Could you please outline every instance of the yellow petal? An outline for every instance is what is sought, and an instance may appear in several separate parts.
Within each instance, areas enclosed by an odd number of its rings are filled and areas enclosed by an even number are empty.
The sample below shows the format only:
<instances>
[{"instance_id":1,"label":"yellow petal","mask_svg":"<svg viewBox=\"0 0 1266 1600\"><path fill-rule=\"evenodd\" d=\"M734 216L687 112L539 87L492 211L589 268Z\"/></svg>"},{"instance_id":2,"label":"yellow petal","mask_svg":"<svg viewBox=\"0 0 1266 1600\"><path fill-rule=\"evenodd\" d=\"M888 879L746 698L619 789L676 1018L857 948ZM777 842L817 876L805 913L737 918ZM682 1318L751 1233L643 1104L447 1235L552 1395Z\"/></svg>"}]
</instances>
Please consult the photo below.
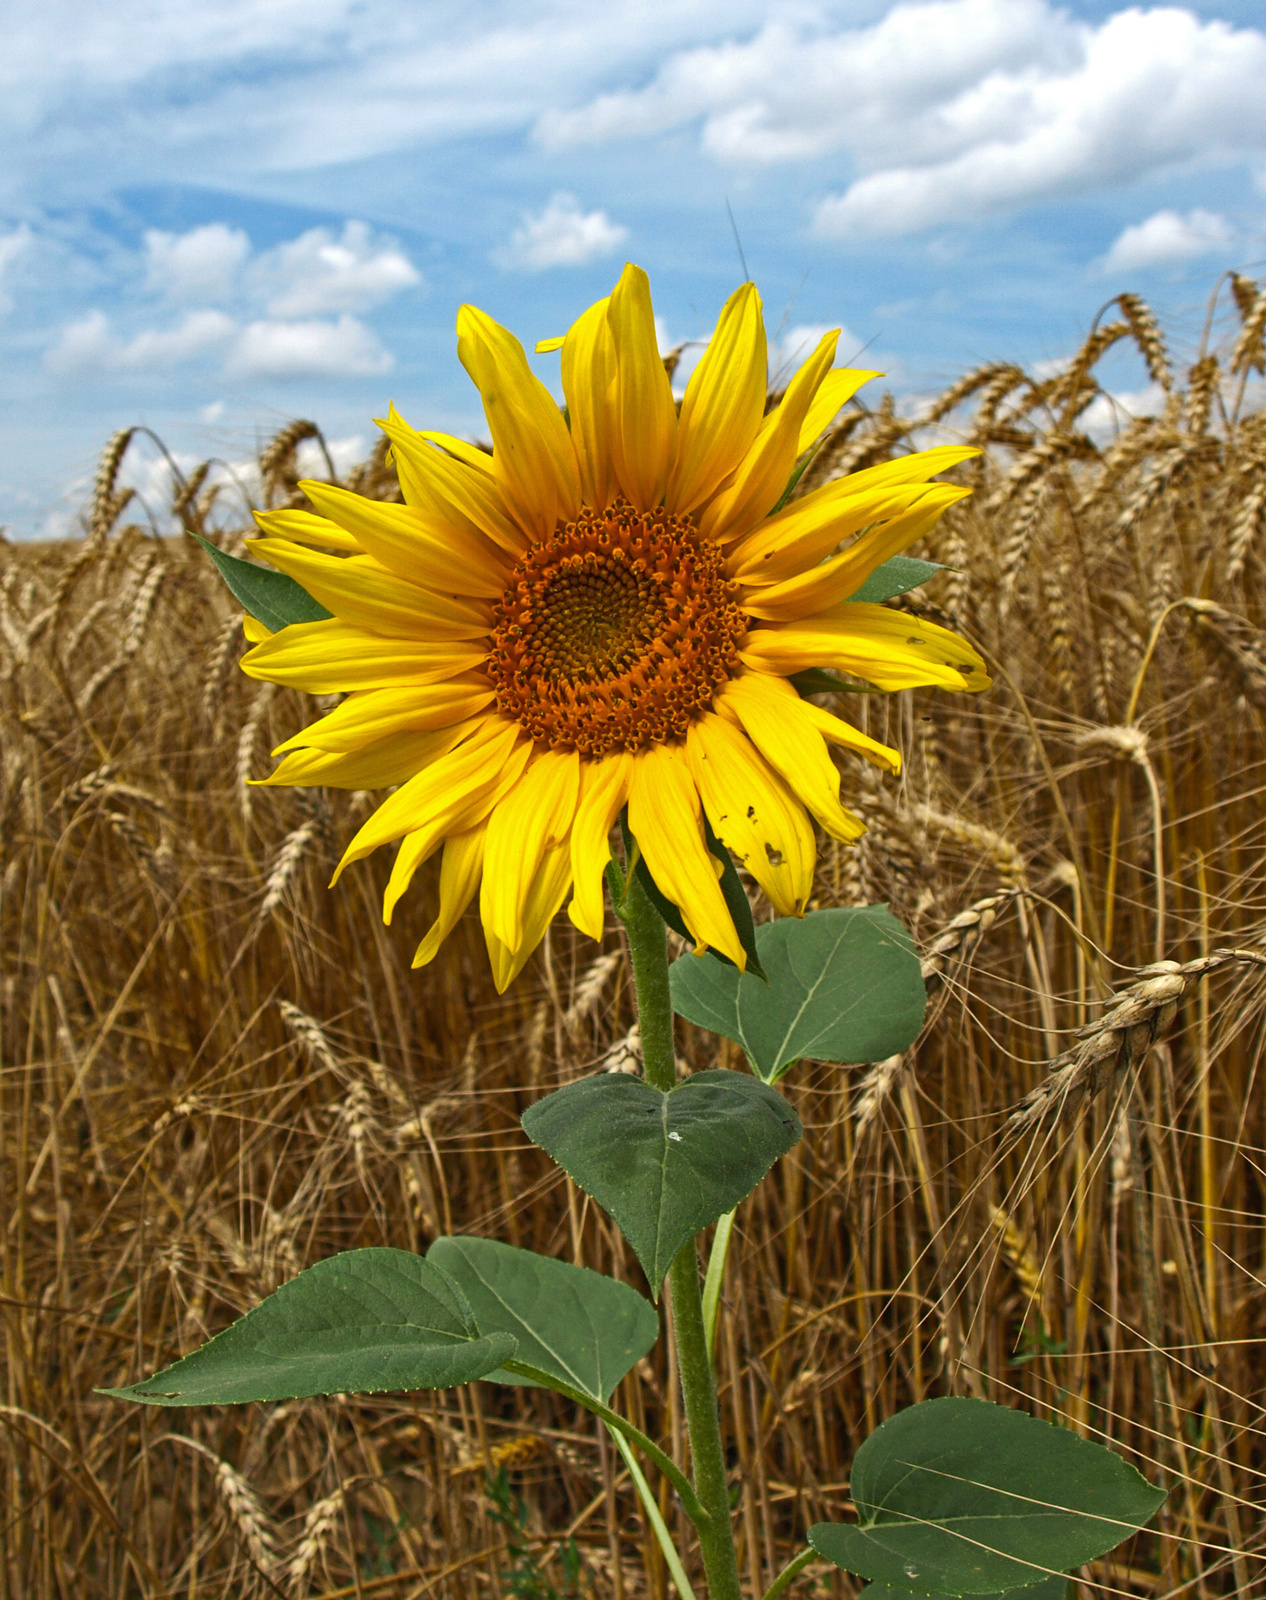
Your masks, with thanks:
<instances>
[{"instance_id":1,"label":"yellow petal","mask_svg":"<svg viewBox=\"0 0 1266 1600\"><path fill-rule=\"evenodd\" d=\"M635 510L651 510L662 501L676 451L677 419L670 381L659 353L648 279L643 269L628 264L610 298L607 315L615 346L616 374L612 406L614 421L612 451L616 479Z\"/></svg>"},{"instance_id":2,"label":"yellow petal","mask_svg":"<svg viewBox=\"0 0 1266 1600\"><path fill-rule=\"evenodd\" d=\"M892 488L880 487L858 495L842 491L846 479L824 487L841 491L834 496L818 490L767 520L728 554L726 574L748 588L786 582L810 571L846 539L862 530L906 512L930 491L923 483Z\"/></svg>"},{"instance_id":3,"label":"yellow petal","mask_svg":"<svg viewBox=\"0 0 1266 1600\"><path fill-rule=\"evenodd\" d=\"M416 807L416 825L404 835L384 892L383 921L390 925L395 906L408 888L417 870L441 845L449 835L462 833L485 824L496 805L516 784L531 753L531 742L524 741L512 750L511 757L491 782L471 787L458 775L454 782L454 805L433 804ZM426 798L415 787L415 800ZM433 794L432 799L445 799L443 795ZM444 781L448 782L452 774L445 772Z\"/></svg>"},{"instance_id":4,"label":"yellow petal","mask_svg":"<svg viewBox=\"0 0 1266 1600\"><path fill-rule=\"evenodd\" d=\"M751 588L741 594L740 603L746 614L769 621L794 621L837 604L854 596L877 567L929 533L948 506L968 496L972 490L951 485L936 485L924 490L912 508L871 530L833 559L780 583Z\"/></svg>"},{"instance_id":5,"label":"yellow petal","mask_svg":"<svg viewBox=\"0 0 1266 1600\"><path fill-rule=\"evenodd\" d=\"M799 432L811 402L834 357L838 331L825 335L791 381L778 407L765 418L755 441L736 471L699 514L699 525L705 536L728 543L743 536L767 516L784 491L797 459Z\"/></svg>"},{"instance_id":6,"label":"yellow petal","mask_svg":"<svg viewBox=\"0 0 1266 1600\"><path fill-rule=\"evenodd\" d=\"M272 753L277 756L301 747L332 751L350 751L403 731L419 732L452 725L475 715L493 702L495 693L483 675L464 674L437 684L355 692L333 711L277 746Z\"/></svg>"},{"instance_id":7,"label":"yellow petal","mask_svg":"<svg viewBox=\"0 0 1266 1600\"><path fill-rule=\"evenodd\" d=\"M258 618L245 614L242 619L242 624L244 635L251 644L258 644L273 637L272 633Z\"/></svg>"},{"instance_id":8,"label":"yellow petal","mask_svg":"<svg viewBox=\"0 0 1266 1600\"><path fill-rule=\"evenodd\" d=\"M716 701L718 711L735 716L765 760L782 776L791 790L832 837L848 842L865 832L862 822L839 803L840 776L829 754L822 734L803 713L804 704L789 686L784 689L760 673L746 673L726 683Z\"/></svg>"},{"instance_id":9,"label":"yellow petal","mask_svg":"<svg viewBox=\"0 0 1266 1600\"><path fill-rule=\"evenodd\" d=\"M576 927L594 939L601 939L605 925L603 875L611 857L609 838L611 828L627 800L634 758L623 751L599 761L582 763L580 796L571 832L571 867L574 884L574 895L568 909L570 919Z\"/></svg>"},{"instance_id":10,"label":"yellow petal","mask_svg":"<svg viewBox=\"0 0 1266 1600\"><path fill-rule=\"evenodd\" d=\"M726 572L743 583L784 581L801 573L832 552L841 541L873 523L894 516L917 502L929 477L980 451L963 447L937 447L832 481L791 504L788 508L765 521L730 552Z\"/></svg>"},{"instance_id":11,"label":"yellow petal","mask_svg":"<svg viewBox=\"0 0 1266 1600\"><path fill-rule=\"evenodd\" d=\"M786 679L768 674L747 671L723 687L715 703L717 711L741 726L736 707L736 697L757 701L769 717L785 717L802 726L816 730L828 741L847 748L894 775L901 771L902 759L898 751L873 739L839 717L801 697Z\"/></svg>"},{"instance_id":12,"label":"yellow petal","mask_svg":"<svg viewBox=\"0 0 1266 1600\"><path fill-rule=\"evenodd\" d=\"M976 693L990 686L984 661L967 642L945 628L883 605L850 601L829 611L788 624L775 624L750 631L739 658L757 669L786 676L810 666L836 668L890 691L930 685Z\"/></svg>"},{"instance_id":13,"label":"yellow petal","mask_svg":"<svg viewBox=\"0 0 1266 1600\"><path fill-rule=\"evenodd\" d=\"M390 639L336 619L291 625L264 639L241 659L241 669L249 676L317 694L434 683L481 666L487 658L484 647L460 642L432 642L413 639Z\"/></svg>"},{"instance_id":14,"label":"yellow petal","mask_svg":"<svg viewBox=\"0 0 1266 1600\"><path fill-rule=\"evenodd\" d=\"M710 712L691 725L686 742L687 759L714 833L754 878L781 915L803 915L811 891L815 862L814 836L803 806L764 760L745 733Z\"/></svg>"},{"instance_id":15,"label":"yellow petal","mask_svg":"<svg viewBox=\"0 0 1266 1600\"><path fill-rule=\"evenodd\" d=\"M472 640L489 634L492 616L486 604L468 598L439 594L407 581L368 555L347 557L330 555L278 539L247 540L248 549L291 577L341 621L381 635L430 640Z\"/></svg>"},{"instance_id":16,"label":"yellow petal","mask_svg":"<svg viewBox=\"0 0 1266 1600\"><path fill-rule=\"evenodd\" d=\"M570 420L572 441L579 468L582 498L590 506L601 509L611 503L613 486L611 444L614 427L613 400L616 367L615 346L607 318L609 300L605 299L590 307L570 329L562 344L561 377Z\"/></svg>"},{"instance_id":17,"label":"yellow petal","mask_svg":"<svg viewBox=\"0 0 1266 1600\"><path fill-rule=\"evenodd\" d=\"M508 773L521 772L532 746L517 725L499 716L489 715L476 722L462 742L387 798L350 841L334 875L333 884L348 864L367 856L379 847L409 833L435 829L437 839L449 831L460 832L477 824L487 812L470 814L478 802L492 795Z\"/></svg>"},{"instance_id":18,"label":"yellow petal","mask_svg":"<svg viewBox=\"0 0 1266 1600\"><path fill-rule=\"evenodd\" d=\"M900 774L902 763L900 752L873 739L842 719L809 701L801 700L802 714L828 741L862 755L867 760L894 775ZM786 680L765 678L765 682L784 685ZM794 694L793 686L785 685Z\"/></svg>"},{"instance_id":19,"label":"yellow petal","mask_svg":"<svg viewBox=\"0 0 1266 1600\"><path fill-rule=\"evenodd\" d=\"M579 508L580 491L576 460L565 420L556 402L530 368L520 342L510 333L476 307L462 305L457 316L458 356L480 392L494 447L493 467L504 501L522 527L537 539L553 533L557 520L573 518Z\"/></svg>"},{"instance_id":20,"label":"yellow petal","mask_svg":"<svg viewBox=\"0 0 1266 1600\"><path fill-rule=\"evenodd\" d=\"M570 883L570 851L565 842L548 849L528 891L523 908L521 937L516 947L507 946L485 925L485 937L497 991L502 994L522 969L542 939L547 928L561 907Z\"/></svg>"},{"instance_id":21,"label":"yellow petal","mask_svg":"<svg viewBox=\"0 0 1266 1600\"><path fill-rule=\"evenodd\" d=\"M419 430L419 437L435 445L465 464L495 478L494 462L491 452L473 443L444 432L433 430Z\"/></svg>"},{"instance_id":22,"label":"yellow petal","mask_svg":"<svg viewBox=\"0 0 1266 1600\"><path fill-rule=\"evenodd\" d=\"M324 549L343 551L351 554L362 553L362 547L352 535L323 516L299 510L286 509L253 513L256 522L266 536L286 539L295 543L313 545Z\"/></svg>"},{"instance_id":23,"label":"yellow petal","mask_svg":"<svg viewBox=\"0 0 1266 1600\"><path fill-rule=\"evenodd\" d=\"M415 969L430 962L467 909L478 887L482 869L486 824L465 833L449 837L445 842L440 874L439 890L440 902L437 918L419 945L411 963Z\"/></svg>"},{"instance_id":24,"label":"yellow petal","mask_svg":"<svg viewBox=\"0 0 1266 1600\"><path fill-rule=\"evenodd\" d=\"M467 522L445 522L443 518L406 505L377 501L325 484L304 481L299 486L313 503L358 541L357 547L403 578L443 593L499 600L509 582L510 568L501 551L489 540L471 530Z\"/></svg>"},{"instance_id":25,"label":"yellow petal","mask_svg":"<svg viewBox=\"0 0 1266 1600\"><path fill-rule=\"evenodd\" d=\"M707 849L702 822L701 801L682 748L664 743L635 753L628 803L629 826L658 888L678 909L697 944L716 947L743 969L747 959L718 883L715 859Z\"/></svg>"},{"instance_id":26,"label":"yellow petal","mask_svg":"<svg viewBox=\"0 0 1266 1600\"><path fill-rule=\"evenodd\" d=\"M767 377L767 345L759 295L753 283L744 283L727 301L712 337L687 386L680 411L677 455L666 497L669 508L681 515L693 510L740 464L756 437L764 414Z\"/></svg>"},{"instance_id":27,"label":"yellow petal","mask_svg":"<svg viewBox=\"0 0 1266 1600\"><path fill-rule=\"evenodd\" d=\"M537 341L534 347L535 353L540 354L552 353L561 349L565 342L565 335L544 338Z\"/></svg>"},{"instance_id":28,"label":"yellow petal","mask_svg":"<svg viewBox=\"0 0 1266 1600\"><path fill-rule=\"evenodd\" d=\"M485 536L515 559L527 548L528 538L509 513L494 476L436 448L423 435L410 427L392 406L386 419L376 419L390 440L392 456L407 504L427 515L439 517L445 525L461 528L477 538Z\"/></svg>"},{"instance_id":29,"label":"yellow petal","mask_svg":"<svg viewBox=\"0 0 1266 1600\"><path fill-rule=\"evenodd\" d=\"M318 786L358 790L373 790L405 783L461 742L470 723L429 731L400 733L349 752L302 749L288 753L261 786Z\"/></svg>"},{"instance_id":30,"label":"yellow petal","mask_svg":"<svg viewBox=\"0 0 1266 1600\"><path fill-rule=\"evenodd\" d=\"M535 757L517 786L496 806L489 823L481 897L481 918L486 929L511 951L520 948L526 899L547 850L566 841L575 814L579 783L580 759L577 752L545 752Z\"/></svg>"},{"instance_id":31,"label":"yellow petal","mask_svg":"<svg viewBox=\"0 0 1266 1600\"><path fill-rule=\"evenodd\" d=\"M832 370L825 375L806 413L801 427L797 448L797 456L802 455L814 442L852 396L870 379L884 375L880 372L861 369L838 368Z\"/></svg>"}]
</instances>

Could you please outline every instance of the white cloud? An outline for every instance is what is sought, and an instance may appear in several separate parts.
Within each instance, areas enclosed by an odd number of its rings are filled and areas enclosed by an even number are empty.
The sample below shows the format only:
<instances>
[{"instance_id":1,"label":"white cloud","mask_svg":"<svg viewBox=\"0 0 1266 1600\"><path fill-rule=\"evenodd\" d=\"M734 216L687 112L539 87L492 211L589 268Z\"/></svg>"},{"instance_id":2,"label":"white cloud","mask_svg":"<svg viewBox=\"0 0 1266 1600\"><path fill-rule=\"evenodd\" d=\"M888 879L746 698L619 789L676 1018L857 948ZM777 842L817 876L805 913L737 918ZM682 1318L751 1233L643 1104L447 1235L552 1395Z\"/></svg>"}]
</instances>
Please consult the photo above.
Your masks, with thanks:
<instances>
[{"instance_id":1,"label":"white cloud","mask_svg":"<svg viewBox=\"0 0 1266 1600\"><path fill-rule=\"evenodd\" d=\"M314 228L262 255L251 272L253 285L267 296L267 311L275 317L302 317L341 312L365 311L407 289L421 285L421 275L397 245L375 237L365 222L347 221L339 238L325 228Z\"/></svg>"},{"instance_id":2,"label":"white cloud","mask_svg":"<svg viewBox=\"0 0 1266 1600\"><path fill-rule=\"evenodd\" d=\"M1096 23L1080 20L1044 0L919 0L895 5L873 25L848 29L830 26L825 8L797 8L768 22L753 37L672 53L645 87L605 93L576 109L551 109L536 123L537 138L553 149L656 134L698 120L701 146L721 162L751 167L846 154L858 174L845 190L821 201L814 219L819 234L838 237L897 234L1138 180L1179 167L1229 162L1266 150L1266 35L1174 7L1123 9Z\"/></svg>"},{"instance_id":3,"label":"white cloud","mask_svg":"<svg viewBox=\"0 0 1266 1600\"><path fill-rule=\"evenodd\" d=\"M364 461L369 451L365 436L359 433L350 436L326 440L326 447L338 475L343 476L352 468ZM309 439L301 442L296 451L296 465L301 477L326 478L328 471L325 455L316 439Z\"/></svg>"},{"instance_id":4,"label":"white cloud","mask_svg":"<svg viewBox=\"0 0 1266 1600\"><path fill-rule=\"evenodd\" d=\"M393 368L393 358L382 348L373 332L356 318L345 314L335 322L315 320L292 322L276 320L257 320L242 329L226 363L226 373L235 379L380 376Z\"/></svg>"},{"instance_id":5,"label":"white cloud","mask_svg":"<svg viewBox=\"0 0 1266 1600\"><path fill-rule=\"evenodd\" d=\"M538 214L524 213L522 223L512 234L510 240L492 253L495 263L507 270L540 271L556 267L579 266L610 255L628 238L628 228L611 221L605 210L583 211L576 195L558 191Z\"/></svg>"},{"instance_id":6,"label":"white cloud","mask_svg":"<svg viewBox=\"0 0 1266 1600\"><path fill-rule=\"evenodd\" d=\"M0 314L4 314L12 309L13 301L4 281L10 267L30 246L33 237L27 224L23 224L8 234L0 234Z\"/></svg>"},{"instance_id":7,"label":"white cloud","mask_svg":"<svg viewBox=\"0 0 1266 1600\"><path fill-rule=\"evenodd\" d=\"M204 355L227 344L238 327L226 314L212 310L192 311L174 328L145 330L125 341L114 334L107 316L98 309L64 328L56 343L47 351L46 364L52 372L62 375L85 371L136 371L169 368Z\"/></svg>"},{"instance_id":8,"label":"white cloud","mask_svg":"<svg viewBox=\"0 0 1266 1600\"><path fill-rule=\"evenodd\" d=\"M148 230L144 236L147 287L178 301L222 302L232 297L239 271L250 253L250 241L244 231L217 222L198 227L179 235L159 230Z\"/></svg>"},{"instance_id":9,"label":"white cloud","mask_svg":"<svg viewBox=\"0 0 1266 1600\"><path fill-rule=\"evenodd\" d=\"M1113 244L1102 262L1103 272L1128 272L1145 270L1152 267L1179 265L1227 245L1232 241L1232 231L1222 215L1197 208L1184 216L1172 210L1159 211L1141 223L1126 227Z\"/></svg>"}]
</instances>

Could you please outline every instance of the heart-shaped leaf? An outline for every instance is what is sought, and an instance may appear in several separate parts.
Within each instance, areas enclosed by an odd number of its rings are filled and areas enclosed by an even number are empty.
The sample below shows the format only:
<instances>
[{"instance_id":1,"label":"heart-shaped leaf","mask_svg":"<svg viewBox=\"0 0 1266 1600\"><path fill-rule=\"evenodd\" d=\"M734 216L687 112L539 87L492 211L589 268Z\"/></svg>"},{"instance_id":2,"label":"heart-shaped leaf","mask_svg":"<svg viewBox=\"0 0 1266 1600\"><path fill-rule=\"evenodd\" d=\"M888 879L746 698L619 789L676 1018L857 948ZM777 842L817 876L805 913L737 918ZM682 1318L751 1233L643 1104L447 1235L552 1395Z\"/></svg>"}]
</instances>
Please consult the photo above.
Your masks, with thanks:
<instances>
[{"instance_id":1,"label":"heart-shaped leaf","mask_svg":"<svg viewBox=\"0 0 1266 1600\"><path fill-rule=\"evenodd\" d=\"M192 534L209 554L231 592L247 612L274 633L292 624L329 619L333 615L289 575L224 552L204 537Z\"/></svg>"},{"instance_id":2,"label":"heart-shaped leaf","mask_svg":"<svg viewBox=\"0 0 1266 1600\"><path fill-rule=\"evenodd\" d=\"M667 1094L628 1074L600 1074L579 1080L537 1102L521 1117L525 1132L613 1217L639 1258L655 1297L671 1262L684 1244L748 1195L776 1159L799 1141L803 1130L794 1109L778 1092L744 1074L718 1069L694 1073Z\"/></svg>"},{"instance_id":3,"label":"heart-shaped leaf","mask_svg":"<svg viewBox=\"0 0 1266 1600\"><path fill-rule=\"evenodd\" d=\"M517 1340L516 1359L541 1369L605 1403L627 1372L657 1341L660 1321L653 1307L636 1290L605 1275L492 1240L473 1237L446 1237L435 1240L426 1258L441 1267L462 1289L483 1334L507 1332ZM498 1370L486 1375L492 1381L521 1384L528 1380Z\"/></svg>"},{"instance_id":4,"label":"heart-shaped leaf","mask_svg":"<svg viewBox=\"0 0 1266 1600\"><path fill-rule=\"evenodd\" d=\"M102 1393L150 1404L176 1406L284 1400L337 1393L370 1393L448 1387L485 1376L516 1352L516 1339L504 1330L482 1335L459 1286L439 1267L410 1252L387 1248L368 1248L335 1255L302 1272L198 1350L144 1382Z\"/></svg>"},{"instance_id":5,"label":"heart-shaped leaf","mask_svg":"<svg viewBox=\"0 0 1266 1600\"><path fill-rule=\"evenodd\" d=\"M1044 1580L1035 1585L1001 1591L989 1595L977 1596L975 1600L1067 1600L1068 1588L1068 1578L1061 1574ZM914 1596L911 1591L899 1589L883 1583L870 1583L862 1590L858 1600L959 1600L958 1596L942 1594Z\"/></svg>"},{"instance_id":6,"label":"heart-shaped leaf","mask_svg":"<svg viewBox=\"0 0 1266 1600\"><path fill-rule=\"evenodd\" d=\"M985 1595L1036 1584L1105 1553L1152 1518L1166 1496L1111 1450L1021 1412L975 1399L952 1397L925 1402L898 1413L869 1436L854 1459L849 1486L860 1517L858 1525L821 1523L809 1529L808 1541L823 1557L847 1570L915 1595Z\"/></svg>"},{"instance_id":7,"label":"heart-shaped leaf","mask_svg":"<svg viewBox=\"0 0 1266 1600\"><path fill-rule=\"evenodd\" d=\"M908 933L884 906L816 911L801 919L785 918L759 926L755 937L768 984L705 957L681 956L670 969L674 1010L690 1021L735 1040L743 1047L757 1075L772 1084L798 1059L808 1058L843 1063L883 1060L908 1046L920 1032L927 1003L920 963Z\"/></svg>"}]
</instances>

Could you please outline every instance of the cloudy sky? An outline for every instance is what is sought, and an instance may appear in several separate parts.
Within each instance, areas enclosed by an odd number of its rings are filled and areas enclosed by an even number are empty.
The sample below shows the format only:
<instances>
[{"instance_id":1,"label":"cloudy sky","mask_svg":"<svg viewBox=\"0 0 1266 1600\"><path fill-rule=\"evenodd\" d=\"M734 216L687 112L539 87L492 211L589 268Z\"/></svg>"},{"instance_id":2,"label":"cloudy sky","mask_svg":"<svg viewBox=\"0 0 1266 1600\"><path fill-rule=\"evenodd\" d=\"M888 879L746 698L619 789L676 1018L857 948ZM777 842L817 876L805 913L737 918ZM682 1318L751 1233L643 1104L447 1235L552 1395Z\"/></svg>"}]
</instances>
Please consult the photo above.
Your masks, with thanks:
<instances>
[{"instance_id":1,"label":"cloudy sky","mask_svg":"<svg viewBox=\"0 0 1266 1600\"><path fill-rule=\"evenodd\" d=\"M455 310L471 299L529 340L559 332L632 258L650 270L665 343L706 337L722 298L743 276L733 226L785 358L820 327L844 325L841 360L862 350L906 394L929 390L983 359L1051 360L1068 352L1108 296L1128 287L1146 294L1180 331L1196 329L1216 274L1231 266L1266 277L1266 34L1259 0L1192 0L1178 8L1020 0L428 0L111 0L46 0L9 19L0 82L0 518L17 536L64 531L104 437L123 423L147 423L184 459L243 456L292 416L314 416L347 459L367 449L389 398L416 424L479 432L477 400L454 355ZM1145 381L1123 367L1122 389Z\"/></svg>"}]
</instances>

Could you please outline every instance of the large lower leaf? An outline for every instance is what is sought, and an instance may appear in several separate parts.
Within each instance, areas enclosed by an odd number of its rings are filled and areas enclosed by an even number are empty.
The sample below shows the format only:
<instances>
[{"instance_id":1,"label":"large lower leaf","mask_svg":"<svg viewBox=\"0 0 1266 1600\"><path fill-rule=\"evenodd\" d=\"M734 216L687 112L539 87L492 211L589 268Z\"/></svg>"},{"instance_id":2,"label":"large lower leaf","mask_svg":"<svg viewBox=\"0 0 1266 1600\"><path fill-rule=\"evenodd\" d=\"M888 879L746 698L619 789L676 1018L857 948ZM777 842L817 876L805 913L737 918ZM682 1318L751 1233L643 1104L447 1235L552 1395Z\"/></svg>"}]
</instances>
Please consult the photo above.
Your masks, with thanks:
<instances>
[{"instance_id":1,"label":"large lower leaf","mask_svg":"<svg viewBox=\"0 0 1266 1600\"><path fill-rule=\"evenodd\" d=\"M551 1155L615 1220L637 1255L656 1297L670 1263L685 1243L748 1195L772 1164L798 1141L803 1131L795 1111L779 1093L746 1075L719 1069L695 1073L667 1093L625 1074L601 1074L577 1081L534 1104L521 1118L528 1136Z\"/></svg>"},{"instance_id":2,"label":"large lower leaf","mask_svg":"<svg viewBox=\"0 0 1266 1600\"><path fill-rule=\"evenodd\" d=\"M426 1256L459 1284L483 1333L505 1332L517 1339L516 1357L605 1402L634 1363L654 1345L659 1333L659 1319L653 1307L636 1290L605 1275L492 1240L472 1237L446 1237L435 1240ZM521 1384L528 1380L498 1370L486 1375L493 1381Z\"/></svg>"},{"instance_id":3,"label":"large lower leaf","mask_svg":"<svg viewBox=\"0 0 1266 1600\"><path fill-rule=\"evenodd\" d=\"M194 1353L139 1384L102 1393L150 1404L176 1406L282 1400L340 1393L370 1393L448 1387L486 1376L516 1352L516 1339L504 1330L482 1335L461 1289L442 1269L415 1254L390 1248L366 1248L330 1257L294 1278Z\"/></svg>"},{"instance_id":4,"label":"large lower leaf","mask_svg":"<svg viewBox=\"0 0 1266 1600\"><path fill-rule=\"evenodd\" d=\"M850 1489L859 1514L858 1525L820 1523L809 1529L809 1542L826 1560L862 1576L916 1595L986 1595L1029 1586L1103 1554L1146 1523L1166 1497L1111 1450L1023 1413L975 1399L943 1398L911 1407L888 1420L865 1441L853 1462Z\"/></svg>"},{"instance_id":5,"label":"large lower leaf","mask_svg":"<svg viewBox=\"0 0 1266 1600\"><path fill-rule=\"evenodd\" d=\"M223 551L197 533L193 535L209 554L229 589L246 611L274 633L292 624L329 619L332 614L288 575Z\"/></svg>"},{"instance_id":6,"label":"large lower leaf","mask_svg":"<svg viewBox=\"0 0 1266 1600\"><path fill-rule=\"evenodd\" d=\"M920 963L908 933L885 907L815 911L802 919L784 918L758 927L755 938L767 983L705 957L683 956L670 969L674 1009L688 1020L739 1042L760 1077L774 1083L797 1059L810 1058L846 1064L882 1060L909 1046L922 1027L927 998Z\"/></svg>"}]
</instances>

